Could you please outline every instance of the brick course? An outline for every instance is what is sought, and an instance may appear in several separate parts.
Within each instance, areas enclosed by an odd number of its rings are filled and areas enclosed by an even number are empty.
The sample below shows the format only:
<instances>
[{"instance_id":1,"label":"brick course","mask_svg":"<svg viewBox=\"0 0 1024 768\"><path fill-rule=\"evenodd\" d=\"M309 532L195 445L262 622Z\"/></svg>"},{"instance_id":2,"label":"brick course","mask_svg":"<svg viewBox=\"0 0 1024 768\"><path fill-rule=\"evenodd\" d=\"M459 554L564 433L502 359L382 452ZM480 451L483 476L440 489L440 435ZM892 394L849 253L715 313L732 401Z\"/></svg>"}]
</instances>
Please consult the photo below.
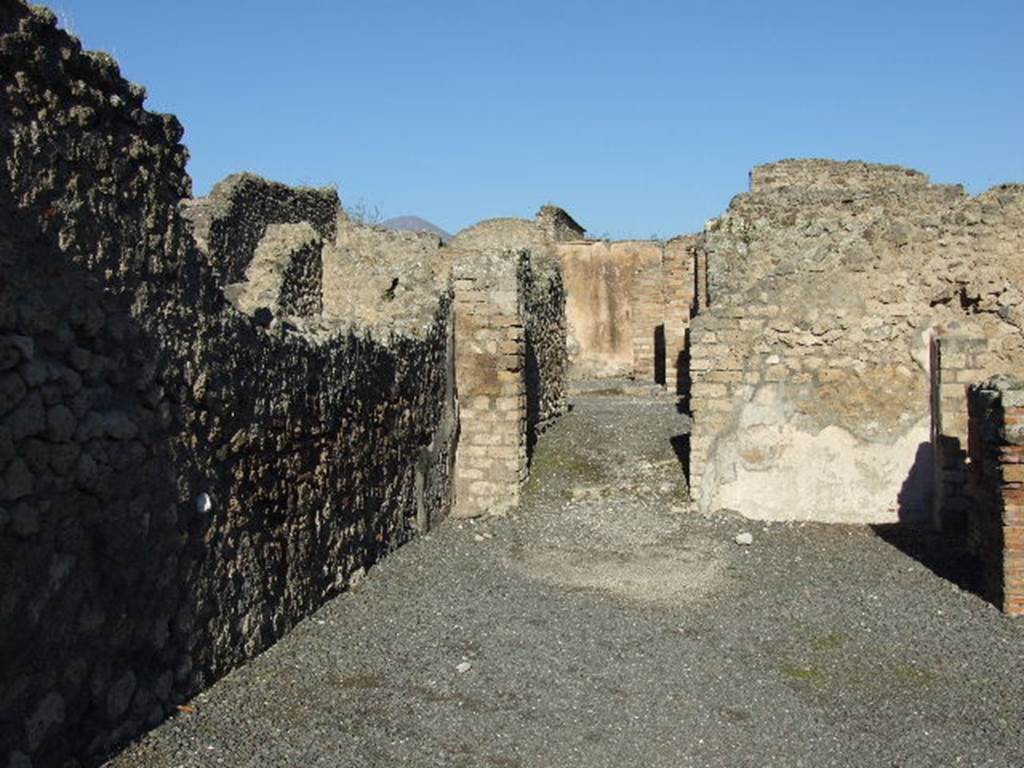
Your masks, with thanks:
<instances>
[{"instance_id":1,"label":"brick course","mask_svg":"<svg viewBox=\"0 0 1024 768\"><path fill-rule=\"evenodd\" d=\"M1024 383L1006 377L998 377L969 388L967 396L969 414L968 439L970 504L967 509L967 539L970 549L978 556L981 563L985 596L1008 615L1024 615L1024 431L1020 427L1024 422Z\"/></svg>"}]
</instances>

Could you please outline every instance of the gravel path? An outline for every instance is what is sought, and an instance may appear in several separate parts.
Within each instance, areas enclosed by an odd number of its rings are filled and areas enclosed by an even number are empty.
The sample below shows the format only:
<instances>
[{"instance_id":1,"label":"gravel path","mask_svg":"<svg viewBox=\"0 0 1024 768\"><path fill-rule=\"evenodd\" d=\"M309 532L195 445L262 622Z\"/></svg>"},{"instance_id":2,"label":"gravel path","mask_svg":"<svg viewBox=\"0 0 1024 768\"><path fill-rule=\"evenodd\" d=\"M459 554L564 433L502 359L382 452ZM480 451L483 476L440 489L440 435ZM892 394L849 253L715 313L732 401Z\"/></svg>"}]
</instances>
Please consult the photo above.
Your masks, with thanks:
<instances>
[{"instance_id":1,"label":"gravel path","mask_svg":"<svg viewBox=\"0 0 1024 768\"><path fill-rule=\"evenodd\" d=\"M523 766L879 766L1024 765L1024 622L1009 619L903 552L921 544L911 533L886 531L884 539L870 528L756 523L728 517L705 518L685 511L685 491L672 440L688 428L669 400L593 390L575 398L575 409L541 438L524 504L509 518L470 524L451 521L395 553L356 587L326 606L270 650L190 702L194 712L178 715L107 764L112 768L218 766ZM754 535L751 547L733 543L740 531Z\"/></svg>"}]
</instances>

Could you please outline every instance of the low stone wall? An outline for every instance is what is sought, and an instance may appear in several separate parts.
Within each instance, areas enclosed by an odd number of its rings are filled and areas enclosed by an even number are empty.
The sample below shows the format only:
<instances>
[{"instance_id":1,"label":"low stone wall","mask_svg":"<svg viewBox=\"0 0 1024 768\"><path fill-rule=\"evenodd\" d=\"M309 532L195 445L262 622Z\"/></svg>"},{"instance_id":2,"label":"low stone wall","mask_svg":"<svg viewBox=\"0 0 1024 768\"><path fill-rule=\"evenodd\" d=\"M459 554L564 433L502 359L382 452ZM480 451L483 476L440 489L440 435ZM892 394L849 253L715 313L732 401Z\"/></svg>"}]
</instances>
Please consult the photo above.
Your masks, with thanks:
<instances>
[{"instance_id":1,"label":"low stone wall","mask_svg":"<svg viewBox=\"0 0 1024 768\"><path fill-rule=\"evenodd\" d=\"M356 327L326 322L317 315L317 243L333 241L338 202L332 191L293 190L244 175L219 186L210 199L186 204L191 224L178 211L190 188L178 121L142 109L143 90L122 80L112 58L82 52L45 11L10 1L0 9L0 270L0 763L20 766L94 762L243 660L262 650L424 522L444 516L451 498L449 473L454 440L451 297L442 293L419 332L375 339ZM278 305L258 297L241 313L224 296L225 285L252 282L254 254L277 248L278 225L302 229L301 243L275 275Z\"/></svg>"},{"instance_id":2,"label":"low stone wall","mask_svg":"<svg viewBox=\"0 0 1024 768\"><path fill-rule=\"evenodd\" d=\"M193 235L200 248L209 253L219 254L221 258L213 264L216 284L222 286L243 281L245 270L251 265L251 256L266 235L268 224L297 224L305 222L326 242L334 240L340 203L335 189L294 188L268 181L250 173L240 173L228 177L217 184L207 197L183 202L182 211L192 224Z\"/></svg>"},{"instance_id":3,"label":"low stone wall","mask_svg":"<svg viewBox=\"0 0 1024 768\"><path fill-rule=\"evenodd\" d=\"M970 416L969 427L970 483L972 499L967 518L968 542L982 563L985 596L1005 613L1024 616L1024 383L1003 377L970 387L968 398Z\"/></svg>"},{"instance_id":4,"label":"low stone wall","mask_svg":"<svg viewBox=\"0 0 1024 768\"><path fill-rule=\"evenodd\" d=\"M262 310L268 318L276 314L310 317L319 316L322 311L322 239L307 221L296 224L271 224L266 227L266 233L259 243L245 272L245 282L228 285L224 290L225 297L242 313L252 315Z\"/></svg>"}]
</instances>

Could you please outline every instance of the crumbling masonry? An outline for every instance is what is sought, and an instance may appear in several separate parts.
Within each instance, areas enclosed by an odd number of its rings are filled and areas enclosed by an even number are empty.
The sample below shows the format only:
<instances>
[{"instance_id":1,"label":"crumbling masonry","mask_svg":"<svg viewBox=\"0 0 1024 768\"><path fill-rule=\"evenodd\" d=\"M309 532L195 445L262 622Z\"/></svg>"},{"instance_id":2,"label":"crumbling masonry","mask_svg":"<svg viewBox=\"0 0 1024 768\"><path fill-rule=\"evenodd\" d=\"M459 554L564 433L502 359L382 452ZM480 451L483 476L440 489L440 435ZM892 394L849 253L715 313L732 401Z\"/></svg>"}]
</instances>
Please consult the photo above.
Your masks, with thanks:
<instances>
[{"instance_id":1,"label":"crumbling masonry","mask_svg":"<svg viewBox=\"0 0 1024 768\"><path fill-rule=\"evenodd\" d=\"M203 199L192 201L178 121L143 110L143 89L123 81L112 58L82 51L46 11L8 0L0 4L0 266L0 754L4 764L58 765L70 757L93 763L242 661L261 651L409 536L455 511L478 515L500 511L525 477L526 436L563 408L565 364L564 302L559 273L530 255L445 251L436 238L383 232L346 219L333 190L293 189L248 175L229 177ZM468 371L501 382L490 413L478 408ZM470 308L457 275L501 277ZM488 466L487 483L461 485L471 471ZM504 443L490 419L499 414L514 439ZM505 335L499 350L478 340ZM471 315L477 336L460 336Z\"/></svg>"},{"instance_id":2,"label":"crumbling masonry","mask_svg":"<svg viewBox=\"0 0 1024 768\"><path fill-rule=\"evenodd\" d=\"M143 109L144 90L123 80L109 55L84 52L44 9L0 1L0 760L21 766L97 761L234 667L263 650L390 550L448 515L498 515L515 505L538 433L565 410L568 379L625 375L663 387L694 420L685 462L694 506L707 512L730 508L754 518L926 522L961 535L984 560L991 599L1009 611L1022 611L1019 387L992 375L1019 370L1023 355L1024 188L1003 185L974 198L907 169L858 163L787 161L754 169L748 190L701 233L655 242L592 240L564 210L545 205L534 219L492 219L468 228L446 245L430 234L385 231L348 219L332 189L294 189L245 174L229 177L203 199L192 199L178 121Z\"/></svg>"}]
</instances>

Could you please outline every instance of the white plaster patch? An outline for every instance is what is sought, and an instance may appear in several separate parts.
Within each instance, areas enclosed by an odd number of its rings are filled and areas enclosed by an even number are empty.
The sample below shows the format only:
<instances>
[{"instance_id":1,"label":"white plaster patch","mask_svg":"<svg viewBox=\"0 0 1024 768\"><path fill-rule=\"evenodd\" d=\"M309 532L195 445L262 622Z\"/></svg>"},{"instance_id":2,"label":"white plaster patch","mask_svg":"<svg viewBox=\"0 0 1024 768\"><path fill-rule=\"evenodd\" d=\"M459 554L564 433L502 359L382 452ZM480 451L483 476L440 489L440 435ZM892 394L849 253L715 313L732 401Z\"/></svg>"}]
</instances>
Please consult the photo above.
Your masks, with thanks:
<instances>
[{"instance_id":1,"label":"white plaster patch","mask_svg":"<svg viewBox=\"0 0 1024 768\"><path fill-rule=\"evenodd\" d=\"M720 436L703 479L700 505L703 512L730 508L749 518L763 520L802 520L843 523L873 523L927 517L931 475L928 417L922 418L892 443L869 442L834 424L814 433L802 430L794 422L791 407L777 388L762 388L740 411L736 427Z\"/></svg>"}]
</instances>

